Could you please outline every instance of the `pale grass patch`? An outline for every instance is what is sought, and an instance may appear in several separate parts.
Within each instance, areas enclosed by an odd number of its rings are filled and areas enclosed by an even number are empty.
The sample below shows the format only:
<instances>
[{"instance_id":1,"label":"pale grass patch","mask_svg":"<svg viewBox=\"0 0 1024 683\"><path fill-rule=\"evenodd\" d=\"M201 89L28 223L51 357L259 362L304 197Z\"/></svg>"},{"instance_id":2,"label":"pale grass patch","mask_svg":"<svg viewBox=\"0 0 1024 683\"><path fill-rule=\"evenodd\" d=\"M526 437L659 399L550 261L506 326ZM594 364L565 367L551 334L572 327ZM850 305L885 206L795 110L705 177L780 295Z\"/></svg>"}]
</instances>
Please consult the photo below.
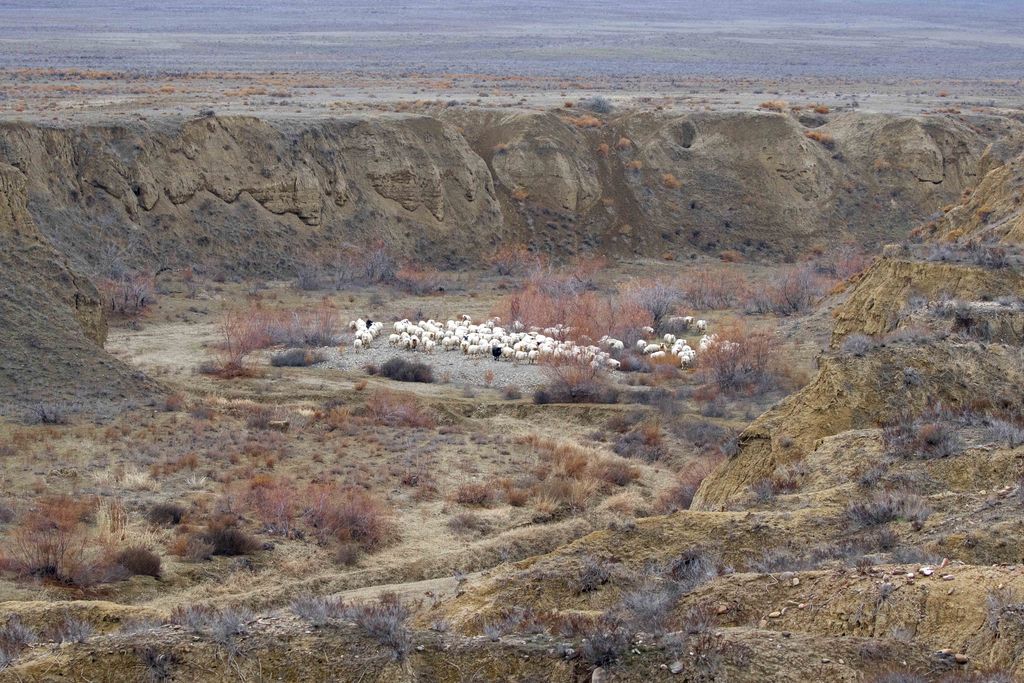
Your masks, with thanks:
<instances>
[{"instance_id":1,"label":"pale grass patch","mask_svg":"<svg viewBox=\"0 0 1024 683\"><path fill-rule=\"evenodd\" d=\"M148 548L154 548L163 545L171 533L167 530L155 529L141 520L133 518L120 498L103 498L98 503L95 515L96 539L100 545L120 549L126 544Z\"/></svg>"},{"instance_id":2,"label":"pale grass patch","mask_svg":"<svg viewBox=\"0 0 1024 683\"><path fill-rule=\"evenodd\" d=\"M601 511L606 511L629 517L640 517L649 515L650 504L638 491L626 491L621 493L610 496L600 503L597 509Z\"/></svg>"},{"instance_id":3,"label":"pale grass patch","mask_svg":"<svg viewBox=\"0 0 1024 683\"><path fill-rule=\"evenodd\" d=\"M185 481L185 485L189 488L195 490L206 490L210 481L208 477L194 473L188 476Z\"/></svg>"},{"instance_id":4,"label":"pale grass patch","mask_svg":"<svg viewBox=\"0 0 1024 683\"><path fill-rule=\"evenodd\" d=\"M151 491L156 489L156 483L149 473L133 466L127 468L119 464L110 466L93 474L92 478L98 485L108 488L119 488L134 491Z\"/></svg>"},{"instance_id":5,"label":"pale grass patch","mask_svg":"<svg viewBox=\"0 0 1024 683\"><path fill-rule=\"evenodd\" d=\"M156 483L150 474L135 467L125 469L120 479L120 483L123 488L132 491L151 491L156 489Z\"/></svg>"}]
</instances>

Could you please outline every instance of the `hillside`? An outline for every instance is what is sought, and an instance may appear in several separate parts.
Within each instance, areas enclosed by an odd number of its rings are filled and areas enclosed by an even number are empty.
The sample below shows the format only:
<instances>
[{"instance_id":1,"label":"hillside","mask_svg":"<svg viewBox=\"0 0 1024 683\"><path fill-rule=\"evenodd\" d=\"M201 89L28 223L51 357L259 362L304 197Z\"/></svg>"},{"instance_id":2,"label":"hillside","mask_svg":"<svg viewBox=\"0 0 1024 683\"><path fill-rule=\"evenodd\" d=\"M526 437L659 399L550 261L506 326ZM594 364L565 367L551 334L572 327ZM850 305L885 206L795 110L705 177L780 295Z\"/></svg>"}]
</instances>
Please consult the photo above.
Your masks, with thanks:
<instances>
[{"instance_id":1,"label":"hillside","mask_svg":"<svg viewBox=\"0 0 1024 683\"><path fill-rule=\"evenodd\" d=\"M4 349L0 363L0 412L18 412L39 404L55 407L66 404L69 411L87 407L108 410L113 406L143 399L154 389L153 384L101 351L108 332L104 307L95 286L71 267L68 257L58 252L40 233L26 208L25 177L14 167L0 163L0 348Z\"/></svg>"},{"instance_id":2,"label":"hillside","mask_svg":"<svg viewBox=\"0 0 1024 683\"><path fill-rule=\"evenodd\" d=\"M990 141L1018 124L1008 119L937 116L908 117L854 114L796 116L768 112L675 114L628 112L596 115L586 111L523 112L454 107L428 115L365 115L311 122L225 117L55 127L12 123L0 125L0 157L26 174L30 210L44 234L71 258L95 266L112 246L144 265L192 265L279 276L313 260L329 264L333 253L347 245L384 240L400 255L418 257L439 266L468 266L512 240L561 257L594 249L610 255L681 256L735 249L754 257L792 257L811 245L850 240L872 245L903 236L907 226L926 219L976 181L980 159Z\"/></svg>"}]
</instances>

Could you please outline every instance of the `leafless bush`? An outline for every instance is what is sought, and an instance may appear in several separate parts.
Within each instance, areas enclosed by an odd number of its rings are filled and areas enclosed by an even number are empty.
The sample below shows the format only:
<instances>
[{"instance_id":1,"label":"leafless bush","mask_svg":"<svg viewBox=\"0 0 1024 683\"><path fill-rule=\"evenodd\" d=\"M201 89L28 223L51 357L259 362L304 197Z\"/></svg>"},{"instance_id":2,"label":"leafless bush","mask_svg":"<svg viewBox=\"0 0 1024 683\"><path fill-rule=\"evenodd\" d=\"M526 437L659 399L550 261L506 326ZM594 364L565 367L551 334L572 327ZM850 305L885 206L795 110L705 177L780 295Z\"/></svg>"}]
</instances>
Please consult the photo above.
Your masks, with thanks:
<instances>
[{"instance_id":1,"label":"leafless bush","mask_svg":"<svg viewBox=\"0 0 1024 683\"><path fill-rule=\"evenodd\" d=\"M723 392L734 392L744 389L768 389L772 385L775 348L770 334L762 331L750 331L741 323L735 323L723 326L717 333L718 340L699 356L700 369L710 383Z\"/></svg>"},{"instance_id":2,"label":"leafless bush","mask_svg":"<svg viewBox=\"0 0 1024 683\"><path fill-rule=\"evenodd\" d=\"M600 95L596 95L583 100L580 104L581 107L595 113L604 114L611 113L614 107L609 99Z\"/></svg>"},{"instance_id":3,"label":"leafless bush","mask_svg":"<svg viewBox=\"0 0 1024 683\"><path fill-rule=\"evenodd\" d=\"M1024 443L1024 428L1017 424L1001 419L993 419L990 424L987 431L989 438L1001 443L1005 443L1010 447L1014 448Z\"/></svg>"},{"instance_id":4,"label":"leafless bush","mask_svg":"<svg viewBox=\"0 0 1024 683\"><path fill-rule=\"evenodd\" d=\"M632 643L632 634L619 623L611 619L604 618L599 620L585 636L580 647L580 656L585 662L594 667L605 667L617 661L628 649Z\"/></svg>"},{"instance_id":5,"label":"leafless bush","mask_svg":"<svg viewBox=\"0 0 1024 683\"><path fill-rule=\"evenodd\" d=\"M64 425L68 424L70 420L70 411L69 406L63 403L40 403L32 406L26 413L24 421L27 424Z\"/></svg>"},{"instance_id":6,"label":"leafless bush","mask_svg":"<svg viewBox=\"0 0 1024 683\"><path fill-rule=\"evenodd\" d=\"M522 244L508 244L502 243L488 259L489 263L493 266L499 275L507 276L523 274L532 270L537 270L542 268L544 264L543 257L531 252L528 247Z\"/></svg>"},{"instance_id":7,"label":"leafless bush","mask_svg":"<svg viewBox=\"0 0 1024 683\"><path fill-rule=\"evenodd\" d=\"M842 353L849 355L860 357L866 355L875 345L874 340L866 335L858 333L854 333L847 336L843 341L841 348Z\"/></svg>"},{"instance_id":8,"label":"leafless bush","mask_svg":"<svg viewBox=\"0 0 1024 683\"><path fill-rule=\"evenodd\" d=\"M460 485L455 491L452 496L453 500L460 504L470 506L489 506L495 501L495 491L488 483L481 483L471 482Z\"/></svg>"},{"instance_id":9,"label":"leafless bush","mask_svg":"<svg viewBox=\"0 0 1024 683\"><path fill-rule=\"evenodd\" d=\"M344 610L346 618L351 619L369 636L380 644L389 648L396 660L404 660L411 648L412 635L406 623L410 615L409 609L401 603L397 595L393 593L384 593L377 602L350 606Z\"/></svg>"},{"instance_id":10,"label":"leafless bush","mask_svg":"<svg viewBox=\"0 0 1024 683\"><path fill-rule=\"evenodd\" d=\"M768 313L785 316L796 314L810 309L824 291L824 283L820 276L815 273L813 267L806 265L788 269L781 277L762 287L751 288L745 308L750 312L763 314Z\"/></svg>"},{"instance_id":11,"label":"leafless bush","mask_svg":"<svg viewBox=\"0 0 1024 683\"><path fill-rule=\"evenodd\" d=\"M605 375L602 371L583 361L563 360L545 364L548 381L543 387L535 391L533 399L536 404L559 403L617 403L619 393L609 384Z\"/></svg>"},{"instance_id":12,"label":"leafless bush","mask_svg":"<svg viewBox=\"0 0 1024 683\"><path fill-rule=\"evenodd\" d=\"M163 652L152 646L145 646L135 650L147 674L147 679L153 683L160 683L172 679L174 667L180 662L178 656L172 652Z\"/></svg>"},{"instance_id":13,"label":"leafless bush","mask_svg":"<svg viewBox=\"0 0 1024 683\"><path fill-rule=\"evenodd\" d=\"M7 553L19 573L78 586L89 585L95 581L94 568L85 553L89 539L84 519L91 511L91 507L82 502L63 497L53 497L40 500L36 506L21 516L17 526L9 536L9 548Z\"/></svg>"},{"instance_id":14,"label":"leafless bush","mask_svg":"<svg viewBox=\"0 0 1024 683\"><path fill-rule=\"evenodd\" d=\"M684 551L667 566L667 575L675 582L678 589L688 593L703 584L715 578L718 574L718 560L713 554L704 548L694 547Z\"/></svg>"},{"instance_id":15,"label":"leafless bush","mask_svg":"<svg viewBox=\"0 0 1024 683\"><path fill-rule=\"evenodd\" d=\"M379 389L367 399L363 409L367 417L377 424L395 427L418 427L425 428L434 426L435 420L421 405L415 397Z\"/></svg>"},{"instance_id":16,"label":"leafless bush","mask_svg":"<svg viewBox=\"0 0 1024 683\"><path fill-rule=\"evenodd\" d=\"M290 605L291 611L298 617L314 626L323 626L332 619L343 615L345 606L341 599L333 597L316 596L308 594L304 594L293 600Z\"/></svg>"},{"instance_id":17,"label":"leafless bush","mask_svg":"<svg viewBox=\"0 0 1024 683\"><path fill-rule=\"evenodd\" d=\"M303 266L298 269L296 277L296 287L303 291L315 291L323 288L323 273L320 268L308 266Z\"/></svg>"},{"instance_id":18,"label":"leafless bush","mask_svg":"<svg viewBox=\"0 0 1024 683\"><path fill-rule=\"evenodd\" d=\"M264 329L264 343L291 346L322 347L335 346L341 341L341 321L339 313L335 307L324 301L312 309L296 311L273 311L262 309L255 309L252 314L255 318L254 323Z\"/></svg>"},{"instance_id":19,"label":"leafless bush","mask_svg":"<svg viewBox=\"0 0 1024 683\"><path fill-rule=\"evenodd\" d=\"M517 400L522 398L522 391L517 385L507 385L502 388L501 393L502 397L507 400Z\"/></svg>"},{"instance_id":20,"label":"leafless bush","mask_svg":"<svg viewBox=\"0 0 1024 683\"><path fill-rule=\"evenodd\" d=\"M354 544L366 551L373 551L385 546L395 538L396 532L391 514L383 502L364 490L352 487L320 486L311 489L306 517L321 540L332 540L341 544Z\"/></svg>"},{"instance_id":21,"label":"leafless bush","mask_svg":"<svg viewBox=\"0 0 1024 683\"><path fill-rule=\"evenodd\" d=\"M153 276L145 273L126 272L115 277L105 279L100 282L99 288L108 308L113 315L123 317L137 317L156 301L156 297Z\"/></svg>"},{"instance_id":22,"label":"leafless bush","mask_svg":"<svg viewBox=\"0 0 1024 683\"><path fill-rule=\"evenodd\" d=\"M68 614L63 619L52 634L52 639L57 642L66 643L85 643L94 634L95 630L89 622L77 618Z\"/></svg>"},{"instance_id":23,"label":"leafless bush","mask_svg":"<svg viewBox=\"0 0 1024 683\"><path fill-rule=\"evenodd\" d=\"M612 449L622 457L643 459L648 462L655 462L664 458L668 454L663 442L663 437L660 426L655 422L644 422L618 438Z\"/></svg>"},{"instance_id":24,"label":"leafless bush","mask_svg":"<svg viewBox=\"0 0 1024 683\"><path fill-rule=\"evenodd\" d=\"M629 631L634 633L640 631L659 635L664 633L673 607L677 603L681 593L675 585L651 579L632 591L625 592L619 601L610 611L611 615Z\"/></svg>"},{"instance_id":25,"label":"leafless bush","mask_svg":"<svg viewBox=\"0 0 1024 683\"><path fill-rule=\"evenodd\" d=\"M988 268L994 268L996 269L1008 267L1010 263L1006 247L999 245L989 245L973 243L968 245L968 258L976 264Z\"/></svg>"},{"instance_id":26,"label":"leafless bush","mask_svg":"<svg viewBox=\"0 0 1024 683\"><path fill-rule=\"evenodd\" d=\"M663 320L674 313L683 300L683 293L679 286L671 282L659 279L651 279L635 282L627 289L626 296L634 303L649 314L654 328L659 330Z\"/></svg>"},{"instance_id":27,"label":"leafless bush","mask_svg":"<svg viewBox=\"0 0 1024 683\"><path fill-rule=\"evenodd\" d=\"M0 629L0 671L10 665L24 649L36 641L36 635L30 628L23 624L18 615L12 615L7 617L6 623Z\"/></svg>"},{"instance_id":28,"label":"leafless bush","mask_svg":"<svg viewBox=\"0 0 1024 683\"><path fill-rule=\"evenodd\" d=\"M682 284L683 299L691 308L699 310L714 310L730 308L737 305L749 287L746 281L734 271L726 268L704 267L693 273L688 273Z\"/></svg>"},{"instance_id":29,"label":"leafless bush","mask_svg":"<svg viewBox=\"0 0 1024 683\"><path fill-rule=\"evenodd\" d=\"M1024 602L1011 588L1003 588L990 591L986 598L986 625L994 634L1009 633L1016 637L1024 636Z\"/></svg>"},{"instance_id":30,"label":"leafless bush","mask_svg":"<svg viewBox=\"0 0 1024 683\"><path fill-rule=\"evenodd\" d=\"M209 368L210 372L225 379L247 375L246 363L250 354L269 345L269 337L264 321L256 309L230 311L220 322L219 329L221 338L218 348L218 362Z\"/></svg>"},{"instance_id":31,"label":"leafless bush","mask_svg":"<svg viewBox=\"0 0 1024 683\"><path fill-rule=\"evenodd\" d=\"M486 520L475 514L468 512L461 512L451 517L448 521L448 526L453 532L461 534L485 534L489 532L492 526Z\"/></svg>"},{"instance_id":32,"label":"leafless bush","mask_svg":"<svg viewBox=\"0 0 1024 683\"><path fill-rule=\"evenodd\" d=\"M185 513L185 509L180 505L173 503L157 503L152 506L147 514L147 518L152 524L168 526L176 525L180 523Z\"/></svg>"},{"instance_id":33,"label":"leafless bush","mask_svg":"<svg viewBox=\"0 0 1024 683\"><path fill-rule=\"evenodd\" d=\"M907 458L923 458L928 459L948 457L957 453L962 449L962 443L956 428L957 419L954 415L938 406L929 409L916 418L904 417L887 426L884 431L884 436L887 452L894 457Z\"/></svg>"},{"instance_id":34,"label":"leafless bush","mask_svg":"<svg viewBox=\"0 0 1024 683\"><path fill-rule=\"evenodd\" d=\"M393 283L400 289L405 292L419 296L440 292L446 290L446 277L439 271L434 269L416 266L404 266L397 271Z\"/></svg>"},{"instance_id":35,"label":"leafless bush","mask_svg":"<svg viewBox=\"0 0 1024 683\"><path fill-rule=\"evenodd\" d=\"M213 641L233 651L236 649L235 638L248 632L248 625L255 617L252 611L244 607L227 607L223 609L212 612L208 616L205 631Z\"/></svg>"},{"instance_id":36,"label":"leafless bush","mask_svg":"<svg viewBox=\"0 0 1024 683\"><path fill-rule=\"evenodd\" d=\"M930 516L931 511L924 499L917 495L904 491L885 491L876 493L866 500L853 502L847 507L846 514L847 519L856 526L861 528L875 526L898 520L904 520L921 524Z\"/></svg>"},{"instance_id":37,"label":"leafless bush","mask_svg":"<svg viewBox=\"0 0 1024 683\"><path fill-rule=\"evenodd\" d=\"M212 555L229 556L249 555L260 548L260 543L253 537L237 526L237 520L228 516L209 521L206 530L195 535L195 539L210 546Z\"/></svg>"},{"instance_id":38,"label":"leafless bush","mask_svg":"<svg viewBox=\"0 0 1024 683\"><path fill-rule=\"evenodd\" d=\"M702 482L722 458L720 454L716 458L712 458L709 462L692 464L677 475L676 482L661 493L656 502L656 508L658 512L665 513L689 509L694 497Z\"/></svg>"},{"instance_id":39,"label":"leafless bush","mask_svg":"<svg viewBox=\"0 0 1024 683\"><path fill-rule=\"evenodd\" d=\"M611 576L611 573L605 561L588 554L582 560L576 587L577 592L582 593L587 593L595 591L608 582Z\"/></svg>"}]
</instances>

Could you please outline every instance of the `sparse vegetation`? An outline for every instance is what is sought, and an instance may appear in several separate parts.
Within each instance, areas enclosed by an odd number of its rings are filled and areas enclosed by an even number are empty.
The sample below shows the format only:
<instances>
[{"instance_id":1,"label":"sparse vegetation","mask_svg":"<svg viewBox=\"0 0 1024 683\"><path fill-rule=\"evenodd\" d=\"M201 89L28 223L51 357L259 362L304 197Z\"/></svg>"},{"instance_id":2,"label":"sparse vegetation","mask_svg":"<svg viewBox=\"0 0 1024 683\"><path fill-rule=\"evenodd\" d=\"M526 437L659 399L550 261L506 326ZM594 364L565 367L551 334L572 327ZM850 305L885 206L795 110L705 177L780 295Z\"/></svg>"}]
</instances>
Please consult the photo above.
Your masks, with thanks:
<instances>
[{"instance_id":1,"label":"sparse vegetation","mask_svg":"<svg viewBox=\"0 0 1024 683\"><path fill-rule=\"evenodd\" d=\"M859 527L871 527L895 521L907 521L917 524L921 524L930 517L931 511L924 499L917 495L904 491L883 491L874 494L865 500L851 503L846 510L846 515L849 521Z\"/></svg>"},{"instance_id":2,"label":"sparse vegetation","mask_svg":"<svg viewBox=\"0 0 1024 683\"><path fill-rule=\"evenodd\" d=\"M434 381L432 368L426 364L413 361L409 361L399 357L393 357L374 370L371 374L377 374L397 381L408 382L430 383Z\"/></svg>"}]
</instances>

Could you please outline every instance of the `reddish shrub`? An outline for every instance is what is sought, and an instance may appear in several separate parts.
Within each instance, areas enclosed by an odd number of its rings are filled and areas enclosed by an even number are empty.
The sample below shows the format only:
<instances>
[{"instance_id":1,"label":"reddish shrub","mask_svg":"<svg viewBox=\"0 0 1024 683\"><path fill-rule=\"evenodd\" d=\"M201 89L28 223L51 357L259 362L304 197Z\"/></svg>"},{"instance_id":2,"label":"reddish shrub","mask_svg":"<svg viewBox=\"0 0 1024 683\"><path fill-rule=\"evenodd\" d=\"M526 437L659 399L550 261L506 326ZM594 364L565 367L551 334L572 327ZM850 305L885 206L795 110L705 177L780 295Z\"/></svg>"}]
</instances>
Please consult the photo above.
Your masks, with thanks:
<instances>
[{"instance_id":1,"label":"reddish shrub","mask_svg":"<svg viewBox=\"0 0 1024 683\"><path fill-rule=\"evenodd\" d=\"M389 512L383 502L360 488L321 485L312 487L308 492L309 506L306 512L306 518L322 541L335 541L343 544L355 544L369 552L385 546L394 539L396 531Z\"/></svg>"},{"instance_id":2,"label":"reddish shrub","mask_svg":"<svg viewBox=\"0 0 1024 683\"><path fill-rule=\"evenodd\" d=\"M99 290L108 308L113 315L123 317L135 317L141 314L156 301L154 277L146 273L126 273L116 278L109 278L100 282Z\"/></svg>"},{"instance_id":3,"label":"reddish shrub","mask_svg":"<svg viewBox=\"0 0 1024 683\"><path fill-rule=\"evenodd\" d=\"M24 574L53 580L71 585L85 585L92 582L91 569L86 557L88 534L84 519L92 512L92 504L64 497L44 498L33 508L19 518L18 524L9 536L7 553L17 571Z\"/></svg>"},{"instance_id":4,"label":"reddish shrub","mask_svg":"<svg viewBox=\"0 0 1024 683\"><path fill-rule=\"evenodd\" d=\"M299 512L300 498L291 482L284 480L272 480L265 482L255 479L250 482L250 490L247 496L247 500L255 516L263 524L266 531L270 533L283 535L287 537L293 535L295 522Z\"/></svg>"},{"instance_id":5,"label":"reddish shrub","mask_svg":"<svg viewBox=\"0 0 1024 683\"><path fill-rule=\"evenodd\" d=\"M384 390L377 390L369 397L364 407L365 414L374 422L381 425L400 427L429 428L434 426L435 422L434 418L422 408L418 400L412 396Z\"/></svg>"},{"instance_id":6,"label":"reddish shrub","mask_svg":"<svg viewBox=\"0 0 1024 683\"><path fill-rule=\"evenodd\" d=\"M253 352L270 344L265 317L260 310L254 307L247 310L236 310L227 314L219 325L221 338L218 350L218 363L213 373L223 378L247 376L250 372L246 366L248 356Z\"/></svg>"},{"instance_id":7,"label":"reddish shrub","mask_svg":"<svg viewBox=\"0 0 1024 683\"><path fill-rule=\"evenodd\" d=\"M724 267L702 267L693 272L687 272L681 282L682 298L690 308L700 310L713 310L733 307L739 303L748 288L746 280L732 269Z\"/></svg>"},{"instance_id":8,"label":"reddish shrub","mask_svg":"<svg viewBox=\"0 0 1024 683\"><path fill-rule=\"evenodd\" d=\"M534 402L538 404L555 403L617 403L619 394L608 382L604 372L585 362L566 359L545 363L545 369L548 379L547 383L534 393Z\"/></svg>"},{"instance_id":9,"label":"reddish shrub","mask_svg":"<svg viewBox=\"0 0 1024 683\"><path fill-rule=\"evenodd\" d=\"M460 504L470 506L486 506L491 505L494 501L495 493L491 486L485 483L467 483L459 486L454 492L452 497L454 501Z\"/></svg>"},{"instance_id":10,"label":"reddish shrub","mask_svg":"<svg viewBox=\"0 0 1024 683\"><path fill-rule=\"evenodd\" d=\"M525 244L501 244L487 260L498 274L506 276L522 274L532 269L542 268L545 264L543 256L532 253Z\"/></svg>"},{"instance_id":11,"label":"reddish shrub","mask_svg":"<svg viewBox=\"0 0 1024 683\"><path fill-rule=\"evenodd\" d=\"M773 377L773 363L775 352L772 335L762 331L751 331L741 322L723 325L717 333L717 341L698 356L700 370L706 381L725 392L735 392L741 390L770 389L770 381Z\"/></svg>"},{"instance_id":12,"label":"reddish shrub","mask_svg":"<svg viewBox=\"0 0 1024 683\"><path fill-rule=\"evenodd\" d=\"M438 292L444 290L444 275L438 270L412 266L404 266L397 271L395 278L395 284L403 291L420 296Z\"/></svg>"}]
</instances>

